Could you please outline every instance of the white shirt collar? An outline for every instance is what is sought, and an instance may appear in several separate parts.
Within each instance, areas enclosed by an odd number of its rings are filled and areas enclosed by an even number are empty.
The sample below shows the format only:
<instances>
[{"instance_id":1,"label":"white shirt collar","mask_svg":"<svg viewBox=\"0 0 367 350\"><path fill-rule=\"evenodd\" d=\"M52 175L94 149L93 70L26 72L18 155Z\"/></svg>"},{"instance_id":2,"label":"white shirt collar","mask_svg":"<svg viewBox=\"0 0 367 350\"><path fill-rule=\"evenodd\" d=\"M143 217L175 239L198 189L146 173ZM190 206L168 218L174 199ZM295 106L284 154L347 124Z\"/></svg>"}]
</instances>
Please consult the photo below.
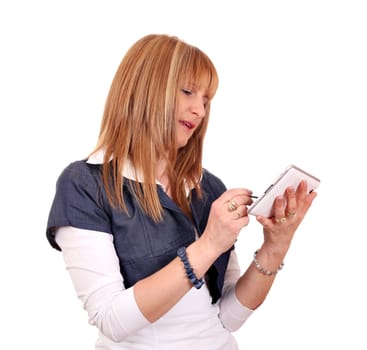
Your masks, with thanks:
<instances>
[{"instance_id":1,"label":"white shirt collar","mask_svg":"<svg viewBox=\"0 0 367 350\"><path fill-rule=\"evenodd\" d=\"M143 177L140 173L136 174L132 165L130 161L127 159L124 163L123 172L122 172L124 177L128 179L142 183L143 181ZM105 152L104 150L99 150L94 153L87 159L87 163L96 165L99 164L103 164ZM156 179L156 184L160 185L163 189L165 191L166 191L165 186L157 180ZM187 185L185 189L186 190L186 194L188 195L190 191L190 187L189 189Z\"/></svg>"},{"instance_id":2,"label":"white shirt collar","mask_svg":"<svg viewBox=\"0 0 367 350\"><path fill-rule=\"evenodd\" d=\"M130 161L126 160L124 163L123 172L122 172L124 177L134 181L143 182L143 176L137 174L137 176ZM87 160L87 163L92 164L103 164L105 152L104 150L99 150L91 155Z\"/></svg>"},{"instance_id":3,"label":"white shirt collar","mask_svg":"<svg viewBox=\"0 0 367 350\"><path fill-rule=\"evenodd\" d=\"M124 177L128 179L142 183L143 181L143 177L140 173L136 174L132 165L130 161L127 159L124 163L123 170L122 172ZM99 164L103 164L105 152L104 150L99 150L91 155L87 160L87 163L96 165ZM160 185L165 191L165 187L157 180L156 179L156 184Z\"/></svg>"}]
</instances>

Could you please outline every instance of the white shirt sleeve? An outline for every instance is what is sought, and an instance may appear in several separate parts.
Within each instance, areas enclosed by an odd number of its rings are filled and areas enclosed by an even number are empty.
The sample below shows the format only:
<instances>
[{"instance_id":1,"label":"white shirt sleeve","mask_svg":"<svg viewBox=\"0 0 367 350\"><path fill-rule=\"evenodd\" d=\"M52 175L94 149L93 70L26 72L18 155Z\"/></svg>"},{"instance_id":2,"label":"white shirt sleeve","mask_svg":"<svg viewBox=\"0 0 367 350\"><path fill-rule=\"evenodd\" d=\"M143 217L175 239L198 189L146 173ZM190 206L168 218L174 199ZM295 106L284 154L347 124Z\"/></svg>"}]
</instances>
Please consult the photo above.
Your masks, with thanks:
<instances>
[{"instance_id":1,"label":"white shirt sleeve","mask_svg":"<svg viewBox=\"0 0 367 350\"><path fill-rule=\"evenodd\" d=\"M77 295L88 313L90 324L94 325L108 338L116 342L122 341L125 337L150 324L138 308L134 295L133 287L125 289L120 271L119 262L113 243L113 235L106 233L69 227L59 227L56 233L56 241L62 250L67 269L71 277Z\"/></svg>"},{"instance_id":2,"label":"white shirt sleeve","mask_svg":"<svg viewBox=\"0 0 367 350\"><path fill-rule=\"evenodd\" d=\"M231 253L228 265L226 272L222 295L222 296L219 302L220 313L219 316L223 325L227 329L232 332L238 330L251 315L254 311L241 304L236 296L235 291L235 285L241 274L237 256L237 255L234 249Z\"/></svg>"}]
</instances>

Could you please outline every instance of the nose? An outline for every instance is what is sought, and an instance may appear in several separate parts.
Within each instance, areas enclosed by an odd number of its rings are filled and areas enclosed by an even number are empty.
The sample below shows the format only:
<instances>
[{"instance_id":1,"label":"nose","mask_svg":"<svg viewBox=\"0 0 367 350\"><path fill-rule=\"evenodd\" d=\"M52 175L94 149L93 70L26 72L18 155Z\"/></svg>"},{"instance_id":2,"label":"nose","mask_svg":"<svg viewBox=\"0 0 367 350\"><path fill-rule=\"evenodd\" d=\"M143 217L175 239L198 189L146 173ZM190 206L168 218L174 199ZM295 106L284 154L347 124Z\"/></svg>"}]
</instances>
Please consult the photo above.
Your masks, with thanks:
<instances>
[{"instance_id":1,"label":"nose","mask_svg":"<svg viewBox=\"0 0 367 350\"><path fill-rule=\"evenodd\" d=\"M195 114L198 117L203 118L206 114L205 102L201 97L197 97L193 103L191 107L191 113Z\"/></svg>"}]
</instances>

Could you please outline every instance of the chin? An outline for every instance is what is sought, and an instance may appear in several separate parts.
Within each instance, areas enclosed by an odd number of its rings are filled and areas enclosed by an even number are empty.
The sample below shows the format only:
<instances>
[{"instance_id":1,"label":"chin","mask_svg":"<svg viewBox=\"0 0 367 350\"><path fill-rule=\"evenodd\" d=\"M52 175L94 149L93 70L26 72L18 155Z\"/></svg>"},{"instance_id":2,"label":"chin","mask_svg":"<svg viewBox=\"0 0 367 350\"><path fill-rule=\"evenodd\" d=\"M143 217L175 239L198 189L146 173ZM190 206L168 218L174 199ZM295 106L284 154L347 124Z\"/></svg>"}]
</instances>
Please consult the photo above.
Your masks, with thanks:
<instances>
[{"instance_id":1,"label":"chin","mask_svg":"<svg viewBox=\"0 0 367 350\"><path fill-rule=\"evenodd\" d=\"M178 149L182 148L186 146L188 142L188 139L183 139L185 140L178 140L177 145L177 147Z\"/></svg>"},{"instance_id":2,"label":"chin","mask_svg":"<svg viewBox=\"0 0 367 350\"><path fill-rule=\"evenodd\" d=\"M180 143L177 148L180 149L184 148L187 144L187 143L184 144Z\"/></svg>"}]
</instances>

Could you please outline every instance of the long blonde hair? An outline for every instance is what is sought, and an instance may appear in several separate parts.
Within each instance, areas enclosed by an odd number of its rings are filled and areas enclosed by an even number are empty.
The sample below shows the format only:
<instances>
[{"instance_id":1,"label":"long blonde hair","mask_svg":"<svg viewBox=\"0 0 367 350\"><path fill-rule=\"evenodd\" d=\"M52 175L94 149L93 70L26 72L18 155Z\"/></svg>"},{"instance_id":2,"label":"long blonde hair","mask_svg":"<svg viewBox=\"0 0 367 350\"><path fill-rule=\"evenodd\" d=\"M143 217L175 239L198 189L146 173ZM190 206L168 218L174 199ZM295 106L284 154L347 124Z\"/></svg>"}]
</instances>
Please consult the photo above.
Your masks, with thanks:
<instances>
[{"instance_id":1,"label":"long blonde hair","mask_svg":"<svg viewBox=\"0 0 367 350\"><path fill-rule=\"evenodd\" d=\"M200 179L202 172L202 160L203 142L208 123L210 108L210 100L215 94L218 84L218 77L215 67L207 55L197 48L187 44L176 37L165 35L147 35L136 42L127 52L119 66L112 82L106 102L97 145L94 151L104 150L103 181L109 201L115 206L127 211L123 194L124 180L122 174L124 164L128 159L134 169L136 177L143 177L143 183L131 182L134 194L146 214L156 221L162 220L162 209L159 199L156 184L156 169L158 161L163 159L167 166L166 171L172 198L185 213L190 216L190 200L187 196L185 187L194 188L201 196ZM206 84L209 101L206 106L206 115L202 122L184 147L177 150L176 142L175 121L176 97L179 90L188 82Z\"/></svg>"}]
</instances>

